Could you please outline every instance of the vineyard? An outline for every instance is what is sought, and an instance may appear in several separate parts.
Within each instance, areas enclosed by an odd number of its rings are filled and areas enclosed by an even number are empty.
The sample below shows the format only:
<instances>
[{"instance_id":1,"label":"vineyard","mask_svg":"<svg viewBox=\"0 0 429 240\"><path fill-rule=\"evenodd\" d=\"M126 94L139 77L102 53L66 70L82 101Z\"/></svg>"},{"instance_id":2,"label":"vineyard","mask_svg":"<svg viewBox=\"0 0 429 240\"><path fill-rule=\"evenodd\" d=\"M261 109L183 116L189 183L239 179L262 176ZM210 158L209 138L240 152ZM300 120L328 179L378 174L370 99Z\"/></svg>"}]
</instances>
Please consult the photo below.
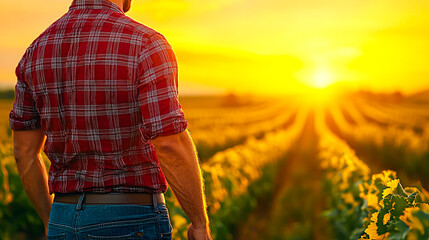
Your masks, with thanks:
<instances>
[{"instance_id":1,"label":"vineyard","mask_svg":"<svg viewBox=\"0 0 429 240\"><path fill-rule=\"evenodd\" d=\"M429 94L418 94L407 96L378 94L360 92L341 97L329 104L311 103L292 98L271 98L229 95L220 97L184 97L180 98L188 123L188 128L197 146L204 178L211 226L214 238L222 240L287 239L293 240L310 239L324 240L399 239L429 240L429 193L424 189L429 189ZM11 131L8 126L8 114L12 105L12 100L1 100L0 116L0 239L43 239L43 225L25 194L19 179L13 158ZM166 196L174 232L174 239L185 239L189 221L170 190ZM47 168L50 161L45 157Z\"/></svg>"}]
</instances>

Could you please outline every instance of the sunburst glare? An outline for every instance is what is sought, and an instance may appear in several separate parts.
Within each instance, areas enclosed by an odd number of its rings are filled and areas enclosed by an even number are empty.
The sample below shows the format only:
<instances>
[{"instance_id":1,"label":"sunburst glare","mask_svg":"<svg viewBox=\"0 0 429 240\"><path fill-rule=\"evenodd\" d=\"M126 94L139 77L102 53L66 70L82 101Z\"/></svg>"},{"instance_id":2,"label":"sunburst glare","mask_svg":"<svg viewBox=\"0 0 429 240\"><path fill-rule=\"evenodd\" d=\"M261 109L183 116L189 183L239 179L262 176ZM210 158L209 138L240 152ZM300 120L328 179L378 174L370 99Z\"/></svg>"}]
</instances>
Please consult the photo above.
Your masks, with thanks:
<instances>
[{"instance_id":1,"label":"sunburst glare","mask_svg":"<svg viewBox=\"0 0 429 240\"><path fill-rule=\"evenodd\" d=\"M326 69L318 69L315 73L311 83L310 82L310 86L318 89L322 89L327 87L334 83L335 81L333 74L328 70Z\"/></svg>"}]
</instances>

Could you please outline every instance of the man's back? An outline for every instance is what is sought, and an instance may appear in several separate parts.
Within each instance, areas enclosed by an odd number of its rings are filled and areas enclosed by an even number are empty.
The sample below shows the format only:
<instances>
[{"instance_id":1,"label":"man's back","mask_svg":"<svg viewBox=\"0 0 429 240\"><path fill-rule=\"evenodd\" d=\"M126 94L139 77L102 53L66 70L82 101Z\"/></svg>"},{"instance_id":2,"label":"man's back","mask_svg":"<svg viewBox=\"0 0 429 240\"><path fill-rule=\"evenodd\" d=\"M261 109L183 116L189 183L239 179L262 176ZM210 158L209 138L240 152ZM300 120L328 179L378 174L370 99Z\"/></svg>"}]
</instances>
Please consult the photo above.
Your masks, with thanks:
<instances>
[{"instance_id":1,"label":"man's back","mask_svg":"<svg viewBox=\"0 0 429 240\"><path fill-rule=\"evenodd\" d=\"M167 188L165 178L159 166L154 147L147 141L158 136L179 133L186 129L186 123L180 105L177 100L177 66L174 54L164 37L155 31L128 18L116 4L108 1L78 1L73 2L69 12L53 24L33 42L22 59L17 69L18 83L17 87L24 101L34 100L36 111L16 104L11 114L11 127L16 130L34 128L40 125L47 136L45 152L51 161L49 181L50 192L80 192L84 191L101 192L165 192Z\"/></svg>"},{"instance_id":2,"label":"man's back","mask_svg":"<svg viewBox=\"0 0 429 240\"><path fill-rule=\"evenodd\" d=\"M161 34L126 17L122 9L128 9L131 0L74 0L68 13L53 24L33 42L18 65L14 107L10 114L10 125L13 131L14 154L24 189L42 220L49 239L130 239L171 239L172 230L163 194L167 190L166 180L191 221L188 233L190 239L211 239L203 187L202 176L193 142L186 128L187 123L177 97L177 63L171 47ZM40 150L45 142L46 137L45 152L52 163L49 172L49 184Z\"/></svg>"}]
</instances>

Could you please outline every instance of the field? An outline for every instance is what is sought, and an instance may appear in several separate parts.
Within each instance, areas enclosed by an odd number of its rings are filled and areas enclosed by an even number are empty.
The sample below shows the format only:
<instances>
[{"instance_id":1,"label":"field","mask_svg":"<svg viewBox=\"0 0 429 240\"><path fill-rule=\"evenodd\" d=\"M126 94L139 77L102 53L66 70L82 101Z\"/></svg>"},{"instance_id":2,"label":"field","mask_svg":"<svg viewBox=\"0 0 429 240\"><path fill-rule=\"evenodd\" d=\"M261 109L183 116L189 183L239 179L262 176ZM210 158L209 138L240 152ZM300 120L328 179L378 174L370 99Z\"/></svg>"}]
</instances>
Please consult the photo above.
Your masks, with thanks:
<instances>
[{"instance_id":1,"label":"field","mask_svg":"<svg viewBox=\"0 0 429 240\"><path fill-rule=\"evenodd\" d=\"M294 98L276 98L228 95L220 97L181 97L181 101L191 134L197 146L206 186L206 193L213 237L222 240L287 239L294 240L315 239L319 240L370 239L429 239L429 193L424 190L429 188L429 92L407 96L359 92L342 96L328 104L312 103ZM11 146L11 132L8 126L8 114L12 103L11 99L0 102L0 239L42 239L43 226L23 191L15 165ZM168 205L174 230L174 239L184 239L189 222L169 189L167 195Z\"/></svg>"}]
</instances>

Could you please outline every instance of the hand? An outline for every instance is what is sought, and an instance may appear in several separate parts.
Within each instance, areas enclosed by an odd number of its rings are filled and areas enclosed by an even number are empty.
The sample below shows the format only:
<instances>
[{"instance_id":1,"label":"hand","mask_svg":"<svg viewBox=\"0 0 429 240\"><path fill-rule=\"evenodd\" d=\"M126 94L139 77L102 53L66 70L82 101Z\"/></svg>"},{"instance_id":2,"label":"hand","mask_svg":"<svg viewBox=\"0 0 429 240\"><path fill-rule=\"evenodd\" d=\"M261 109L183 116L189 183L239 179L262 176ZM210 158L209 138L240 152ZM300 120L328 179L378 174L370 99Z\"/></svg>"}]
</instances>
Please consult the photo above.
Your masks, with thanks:
<instances>
[{"instance_id":1,"label":"hand","mask_svg":"<svg viewBox=\"0 0 429 240\"><path fill-rule=\"evenodd\" d=\"M210 234L210 230L208 227L204 228L196 228L191 224L189 225L188 234L188 239L191 240L212 240L212 238Z\"/></svg>"}]
</instances>

